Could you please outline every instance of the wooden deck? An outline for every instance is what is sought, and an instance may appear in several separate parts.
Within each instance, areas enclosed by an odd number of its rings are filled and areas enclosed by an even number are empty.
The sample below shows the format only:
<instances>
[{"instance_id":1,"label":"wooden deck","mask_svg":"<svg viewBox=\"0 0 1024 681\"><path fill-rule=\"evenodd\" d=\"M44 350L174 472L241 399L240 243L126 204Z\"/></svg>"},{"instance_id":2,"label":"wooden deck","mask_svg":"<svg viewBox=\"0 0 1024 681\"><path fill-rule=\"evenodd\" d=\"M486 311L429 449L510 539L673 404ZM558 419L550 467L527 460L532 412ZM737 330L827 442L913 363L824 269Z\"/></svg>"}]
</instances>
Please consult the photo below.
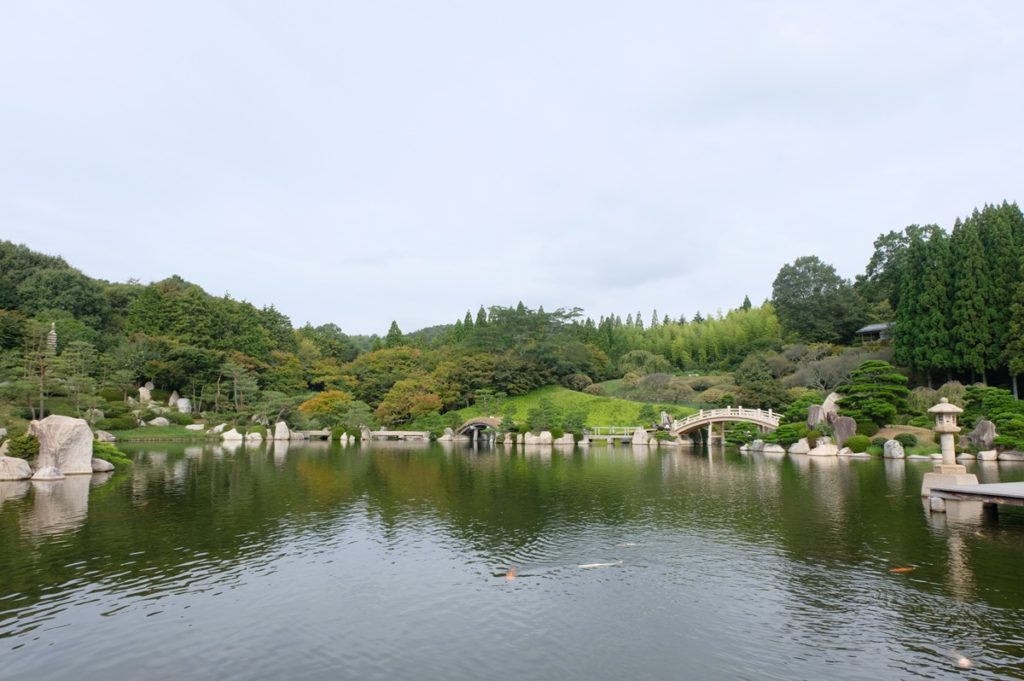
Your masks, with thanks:
<instances>
[{"instance_id":1,"label":"wooden deck","mask_svg":"<svg viewBox=\"0 0 1024 681\"><path fill-rule=\"evenodd\" d=\"M1024 482L1013 482L1009 483L993 483L973 485L946 486L932 487L930 492L931 496L937 496L947 500L979 501L985 504L1002 504L1024 507Z\"/></svg>"}]
</instances>

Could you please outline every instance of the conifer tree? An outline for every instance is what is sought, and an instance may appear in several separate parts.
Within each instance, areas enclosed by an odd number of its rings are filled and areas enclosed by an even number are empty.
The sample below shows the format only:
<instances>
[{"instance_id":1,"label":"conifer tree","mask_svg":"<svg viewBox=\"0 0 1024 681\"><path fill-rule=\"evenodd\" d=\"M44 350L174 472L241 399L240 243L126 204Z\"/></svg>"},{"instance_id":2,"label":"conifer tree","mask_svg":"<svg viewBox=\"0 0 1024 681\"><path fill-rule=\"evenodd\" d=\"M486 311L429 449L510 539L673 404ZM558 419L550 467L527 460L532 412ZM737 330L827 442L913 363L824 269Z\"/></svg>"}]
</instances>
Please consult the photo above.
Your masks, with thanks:
<instances>
[{"instance_id":1,"label":"conifer tree","mask_svg":"<svg viewBox=\"0 0 1024 681\"><path fill-rule=\"evenodd\" d=\"M955 264L953 280L954 290L951 323L951 341L955 354L954 360L957 367L971 372L972 376L980 373L984 382L987 362L986 354L992 336L987 313L985 263L983 248L976 224L977 210L967 221L957 220L951 238L952 259Z\"/></svg>"}]
</instances>

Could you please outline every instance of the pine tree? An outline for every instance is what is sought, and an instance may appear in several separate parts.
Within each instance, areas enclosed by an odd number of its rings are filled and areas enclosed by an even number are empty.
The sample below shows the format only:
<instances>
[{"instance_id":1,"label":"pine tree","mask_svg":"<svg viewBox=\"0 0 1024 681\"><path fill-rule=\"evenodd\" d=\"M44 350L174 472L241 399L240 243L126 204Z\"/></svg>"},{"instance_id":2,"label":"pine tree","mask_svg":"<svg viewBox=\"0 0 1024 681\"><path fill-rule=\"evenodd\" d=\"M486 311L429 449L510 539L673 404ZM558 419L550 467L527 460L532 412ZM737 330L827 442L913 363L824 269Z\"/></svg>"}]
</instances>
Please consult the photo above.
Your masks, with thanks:
<instances>
[{"instance_id":1,"label":"pine tree","mask_svg":"<svg viewBox=\"0 0 1024 681\"><path fill-rule=\"evenodd\" d=\"M390 326L387 334L384 340L384 347L392 348L404 345L404 336L396 322L393 320Z\"/></svg>"},{"instance_id":2,"label":"pine tree","mask_svg":"<svg viewBox=\"0 0 1024 681\"><path fill-rule=\"evenodd\" d=\"M981 240L978 233L975 215L963 222L957 219L951 238L951 253L955 266L953 279L954 291L951 322L951 342L955 352L954 361L957 367L969 371L974 375L980 373L984 382L987 362L986 352L992 336L988 322L986 294L985 259Z\"/></svg>"},{"instance_id":3,"label":"pine tree","mask_svg":"<svg viewBox=\"0 0 1024 681\"><path fill-rule=\"evenodd\" d=\"M744 299L741 305L741 310L747 310L751 309L752 305L748 295L745 295Z\"/></svg>"},{"instance_id":4,"label":"pine tree","mask_svg":"<svg viewBox=\"0 0 1024 681\"><path fill-rule=\"evenodd\" d=\"M465 316L463 320L463 324L464 328L468 329L472 329L474 325L473 318L469 310L467 309Z\"/></svg>"},{"instance_id":5,"label":"pine tree","mask_svg":"<svg viewBox=\"0 0 1024 681\"><path fill-rule=\"evenodd\" d=\"M475 323L478 328L483 327L487 325L487 313L484 307L481 305L479 309L477 314Z\"/></svg>"},{"instance_id":6,"label":"pine tree","mask_svg":"<svg viewBox=\"0 0 1024 681\"><path fill-rule=\"evenodd\" d=\"M650 328L653 328L659 325L659 320L657 310L653 308L652 312L650 324Z\"/></svg>"}]
</instances>

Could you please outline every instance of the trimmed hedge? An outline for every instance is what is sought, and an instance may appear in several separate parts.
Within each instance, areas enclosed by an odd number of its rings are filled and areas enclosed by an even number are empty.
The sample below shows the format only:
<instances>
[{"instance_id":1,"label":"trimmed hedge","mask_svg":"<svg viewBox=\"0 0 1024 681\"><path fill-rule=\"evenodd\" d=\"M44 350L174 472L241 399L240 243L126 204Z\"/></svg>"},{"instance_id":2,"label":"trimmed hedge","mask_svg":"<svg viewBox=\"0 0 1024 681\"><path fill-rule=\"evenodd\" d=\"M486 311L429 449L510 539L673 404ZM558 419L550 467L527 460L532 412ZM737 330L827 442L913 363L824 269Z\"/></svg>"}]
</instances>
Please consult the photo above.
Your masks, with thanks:
<instances>
[{"instance_id":1,"label":"trimmed hedge","mask_svg":"<svg viewBox=\"0 0 1024 681\"><path fill-rule=\"evenodd\" d=\"M871 444L871 440L865 435L856 434L850 437L844 443L853 453L861 453L866 452Z\"/></svg>"},{"instance_id":2,"label":"trimmed hedge","mask_svg":"<svg viewBox=\"0 0 1024 681\"><path fill-rule=\"evenodd\" d=\"M905 448L914 447L918 445L918 438L912 433L900 433L893 438L900 443Z\"/></svg>"}]
</instances>

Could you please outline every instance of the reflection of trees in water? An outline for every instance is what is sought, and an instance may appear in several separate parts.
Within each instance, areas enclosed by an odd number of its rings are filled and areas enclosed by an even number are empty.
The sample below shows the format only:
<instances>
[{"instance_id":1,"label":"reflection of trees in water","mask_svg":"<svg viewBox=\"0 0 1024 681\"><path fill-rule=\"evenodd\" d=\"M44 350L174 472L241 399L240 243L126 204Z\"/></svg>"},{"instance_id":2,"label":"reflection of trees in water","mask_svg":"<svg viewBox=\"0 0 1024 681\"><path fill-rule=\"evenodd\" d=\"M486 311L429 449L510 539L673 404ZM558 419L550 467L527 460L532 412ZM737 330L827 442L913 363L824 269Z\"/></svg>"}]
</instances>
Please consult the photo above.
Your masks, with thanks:
<instances>
[{"instance_id":1,"label":"reflection of trees in water","mask_svg":"<svg viewBox=\"0 0 1024 681\"><path fill-rule=\"evenodd\" d=\"M287 447L245 447L230 455L217 447L160 446L130 472L85 495L74 484L55 496L35 495L21 487L0 488L0 571L5 577L0 593L37 594L89 571L97 579L117 574L116 579L173 582L200 563L227 572L251 560L268 560L277 546L296 533L316 533L328 541L342 534L346 523L355 516L376 525L386 537L411 524L426 521L452 538L463 550L484 556L513 555L551 538L579 533L587 526L638 533L657 528L776 546L793 561L842 565L936 564L938 570L947 569L946 537L922 523L917 472L880 461L808 461L806 456L775 460L720 452L594 447L587 451L553 451L540 455L500 449L475 453L457 448L362 447L344 448L292 443ZM981 538L966 536L963 554L983 586L988 572L1005 572L997 557L1009 560L1022 541L1007 541L1002 550L976 550ZM1002 599L1021 597L1018 585ZM50 529L64 533L50 540Z\"/></svg>"}]
</instances>

